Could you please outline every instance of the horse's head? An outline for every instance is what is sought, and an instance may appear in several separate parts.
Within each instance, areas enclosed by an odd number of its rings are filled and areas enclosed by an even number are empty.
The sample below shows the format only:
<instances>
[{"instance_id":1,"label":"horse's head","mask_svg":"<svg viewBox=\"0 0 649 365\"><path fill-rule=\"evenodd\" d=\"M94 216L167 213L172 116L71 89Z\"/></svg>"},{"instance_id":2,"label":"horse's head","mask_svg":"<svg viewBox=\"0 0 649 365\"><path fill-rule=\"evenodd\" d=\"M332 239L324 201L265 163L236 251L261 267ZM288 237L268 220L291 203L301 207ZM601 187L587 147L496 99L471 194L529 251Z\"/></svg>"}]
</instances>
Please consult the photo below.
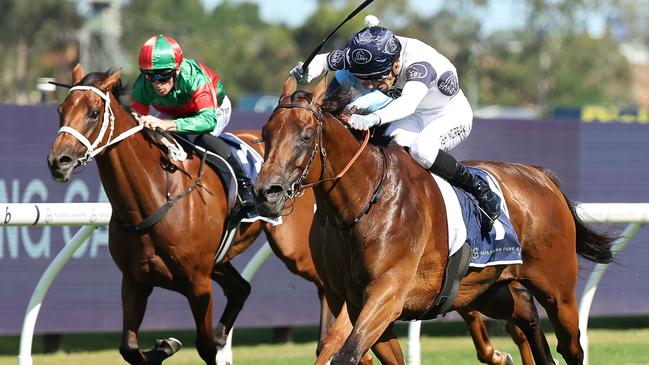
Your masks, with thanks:
<instances>
[{"instance_id":1,"label":"horse's head","mask_svg":"<svg viewBox=\"0 0 649 365\"><path fill-rule=\"evenodd\" d=\"M112 132L114 115L110 106L110 93L113 87L119 82L120 74L119 70L113 73L90 73L84 76L83 68L79 64L72 70L72 80L74 85L65 99L58 107L59 121L59 132L48 155L48 166L54 180L64 182L68 180L75 167L86 163L94 156L93 151L103 141L110 138Z\"/></svg>"},{"instance_id":2,"label":"horse's head","mask_svg":"<svg viewBox=\"0 0 649 365\"><path fill-rule=\"evenodd\" d=\"M293 77L289 77L285 84L279 104L262 130L262 136L265 142L265 161L255 183L255 191L257 198L257 209L260 214L275 217L281 215L287 198L292 200L298 192L300 185L318 178L321 168L312 168L314 160L318 158L319 141L321 137L323 117L320 105L327 86L325 78L317 85L312 94L302 91L296 91L296 82Z\"/></svg>"}]
</instances>

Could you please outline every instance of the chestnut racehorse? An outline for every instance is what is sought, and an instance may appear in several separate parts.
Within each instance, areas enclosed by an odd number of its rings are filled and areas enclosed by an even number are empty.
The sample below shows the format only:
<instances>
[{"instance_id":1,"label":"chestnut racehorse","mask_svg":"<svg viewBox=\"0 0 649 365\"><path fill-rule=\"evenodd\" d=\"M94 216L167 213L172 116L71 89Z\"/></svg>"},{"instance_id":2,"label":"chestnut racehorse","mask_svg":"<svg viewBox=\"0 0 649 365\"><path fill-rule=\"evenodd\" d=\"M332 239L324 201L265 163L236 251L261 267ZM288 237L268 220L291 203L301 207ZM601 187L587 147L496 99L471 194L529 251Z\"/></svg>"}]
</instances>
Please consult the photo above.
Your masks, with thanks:
<instances>
[{"instance_id":1,"label":"chestnut racehorse","mask_svg":"<svg viewBox=\"0 0 649 365\"><path fill-rule=\"evenodd\" d=\"M96 157L101 179L116 216L109 226L109 243L111 255L123 274L122 283L123 330L120 351L126 361L132 364L159 363L178 349L165 347L143 353L139 348L137 335L146 307L147 299L155 285L176 291L187 297L196 321L198 352L207 364L214 364L216 351L225 344L226 337L250 291L250 286L229 263L232 258L249 246L263 229L273 250L292 272L314 283L321 295L323 286L312 261L310 247L307 243L312 220L314 199L311 189L295 201L292 214L284 217L284 224L276 226L258 223L241 225L233 247L220 264L213 267L213 260L222 236L227 212L226 194L221 181L211 169L205 167L198 189L179 200L159 222L143 232L133 232L124 228L125 224L137 223L156 212L166 201L166 173L174 195L187 190L194 182L199 170L200 160L193 157L172 167L170 162L151 134L136 133L102 151ZM119 73L91 73L85 76L82 67L76 66L73 72L73 83L81 88L74 89L59 107L60 125L77 131L89 141L97 141L96 150L109 143L109 137L100 131L114 117L112 137L118 136L137 125L133 117L119 104L115 95L120 93ZM59 181L67 181L75 167L92 151L70 132L58 134L48 157L52 176ZM487 336L484 324L476 311L463 314L474 340L480 360L489 364L503 364L507 354L495 351ZM325 351L338 348L352 329L345 312L335 314L342 314L322 344ZM212 308L213 303L211 279L215 280L224 290L228 302L213 336L212 334ZM239 137L248 142L259 139L259 131L238 132ZM312 242L312 247L319 247L323 242L319 237ZM262 154L261 143L248 143ZM324 319L328 309L323 299ZM329 329L325 320L321 330ZM365 363L371 364L369 357L364 357ZM524 342L521 346L524 355Z\"/></svg>"},{"instance_id":2,"label":"chestnut racehorse","mask_svg":"<svg viewBox=\"0 0 649 365\"><path fill-rule=\"evenodd\" d=\"M427 172L416 164L402 147L392 145L387 148L368 146L360 152L361 144L347 127L321 106L327 86L325 77L311 93L296 90L296 80L290 77L285 84L279 104L262 130L265 146L265 162L255 184L258 211L268 217L282 214L285 203L306 186L313 186L323 238L322 252L313 252L315 264L325 283L325 295L333 309L345 305L354 328L342 347L333 357L331 364L357 364L362 355L372 348L392 349L391 356L379 356L383 364L404 364L403 356L393 329L395 320L418 318L427 311L440 291L448 256L447 230L445 208L439 188ZM522 164L495 162L471 162L492 174L501 185L511 220L521 243L523 264L471 268L461 282L452 309L463 311L475 309L492 317L506 319L517 325L526 336L537 365L554 363L534 305L534 298L543 305L552 323L558 342L557 350L569 364L582 364L583 352L579 342L578 317L575 290L579 255L596 262L609 262L611 238L590 230L577 217L574 205L560 190L555 176L548 170ZM516 283L523 284L534 297L516 287Z\"/></svg>"},{"instance_id":3,"label":"chestnut racehorse","mask_svg":"<svg viewBox=\"0 0 649 365\"><path fill-rule=\"evenodd\" d=\"M192 157L182 162L171 162L151 132L135 133L119 141L123 133L139 124L117 101L120 73L92 73L85 75L80 65L73 70L72 78L75 86L59 107L60 127L65 127L56 138L47 159L53 179L67 182L76 166L87 163L89 154L97 150L96 160L101 180L113 210L113 218L109 226L109 252L122 273L122 296L123 326L120 353L129 364L157 364L178 350L178 343L172 340L158 342L154 350L143 352L139 349L137 335L147 304L147 299L155 286L179 292L187 298L194 317L197 331L196 348L202 359L208 364L216 364L217 349L223 346L234 321L250 291L250 286L231 265L230 260L249 246L263 229L274 251L284 255L286 265L294 272L321 286L310 257L308 239L310 223L313 217L313 196L309 191L294 207L294 216L284 217L284 224L275 226L258 222L241 224L230 250L218 265L213 264L220 245L228 212L227 194L220 178L211 168L204 167L198 182L201 158ZM227 303L214 333L212 327L212 309L213 305L212 278L222 287L227 298ZM173 197L178 197L186 192L185 196L177 199L158 222L139 232L125 228L153 215ZM247 142L259 138L259 132L242 132L237 135ZM250 144L258 150L262 148L259 144ZM108 143L115 143L101 151Z\"/></svg>"}]
</instances>

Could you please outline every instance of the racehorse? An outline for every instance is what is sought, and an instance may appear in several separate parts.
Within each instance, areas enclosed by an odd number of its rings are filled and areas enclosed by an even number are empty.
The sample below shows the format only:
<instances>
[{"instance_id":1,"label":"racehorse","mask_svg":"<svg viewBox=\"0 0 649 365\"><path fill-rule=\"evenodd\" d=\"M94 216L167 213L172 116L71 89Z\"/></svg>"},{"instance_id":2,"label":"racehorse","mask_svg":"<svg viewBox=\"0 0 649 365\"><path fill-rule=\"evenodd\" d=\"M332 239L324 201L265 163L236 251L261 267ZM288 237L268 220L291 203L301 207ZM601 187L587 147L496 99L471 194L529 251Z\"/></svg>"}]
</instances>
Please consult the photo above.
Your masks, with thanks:
<instances>
[{"instance_id":1,"label":"racehorse","mask_svg":"<svg viewBox=\"0 0 649 365\"><path fill-rule=\"evenodd\" d=\"M444 203L439 188L427 172L412 161L405 149L394 144L384 148L370 145L361 150L361 144L350 130L321 105L327 87L326 76L311 93L296 90L296 81L291 76L285 84L279 104L262 130L265 147L265 161L255 183L258 212L269 217L282 214L286 201L296 196L305 187L312 185L321 218L317 219L325 233L323 252L313 252L315 264L325 283L325 296L333 307L345 304L354 329L332 359L331 364L357 364L363 354L371 348L393 349L393 356L379 358L385 364L403 364L403 356L393 329L395 320L418 318L427 311L440 291L449 251ZM579 255L594 262L609 262L612 258L610 247L611 238L587 228L576 214L574 204L563 194L553 173L543 168L514 163L468 162L489 172L501 185L512 223L521 244L523 264L471 268L461 282L452 309L462 311L474 309L492 317L506 319L517 325L526 336L536 364L554 363L534 305L534 298L543 306L552 323L558 343L557 350L569 364L582 364L583 352L579 342L578 317L575 290ZM534 297L515 287L516 282L524 285Z\"/></svg>"},{"instance_id":2,"label":"racehorse","mask_svg":"<svg viewBox=\"0 0 649 365\"><path fill-rule=\"evenodd\" d=\"M263 229L272 248L292 271L318 284L318 278L310 258L307 241L313 213L313 196L309 192L294 208L293 216L284 218L284 224L273 226L259 222L241 224L230 249L221 262L215 265L214 260L220 245L228 212L227 193L221 180L213 169L201 166L201 159L194 156L182 162L172 162L152 132L130 133L139 123L119 104L120 72L92 73L85 75L82 67L78 64L71 73L74 87L58 109L61 129L48 155L48 163L53 179L66 182L77 165L85 165L94 151L101 180L114 212L109 227L109 252L122 274L122 297L123 325L120 353L129 364L158 364L179 349L179 343L171 339L158 341L154 350L143 352L139 349L137 334L153 287L161 287L181 293L188 299L196 325L196 349L206 364L216 364L217 350L224 345L228 334L250 291L250 286L231 265L230 260L249 246ZM214 334L212 327L212 309L213 303L212 278L224 289L227 302ZM158 222L145 229L135 230L130 227L158 213L163 206L169 206ZM258 132L239 132L239 137L258 150L262 147L250 141L260 138Z\"/></svg>"},{"instance_id":3,"label":"racehorse","mask_svg":"<svg viewBox=\"0 0 649 365\"><path fill-rule=\"evenodd\" d=\"M109 245L111 255L122 273L122 307L124 318L120 351L125 360L132 364L160 362L178 350L173 341L161 342L153 351L141 352L136 337L147 305L147 299L155 285L176 291L187 297L197 324L197 351L207 364L214 364L216 351L224 345L228 334L250 291L250 287L228 261L249 246L263 229L273 250L292 272L314 283L322 293L323 284L314 266L308 242L313 213L313 195L310 189L294 203L292 214L284 217L284 223L277 226L257 223L241 225L233 246L222 262L213 267L213 260L222 236L227 213L226 193L220 178L208 167L200 174L200 160L193 157L181 163L172 163L158 143L154 134L149 132L127 134L138 122L117 102L120 91L119 73L92 73L85 75L80 65L72 73L73 84L77 85L59 107L60 126L71 132L59 133L48 156L48 162L53 178L60 181L67 181L76 165L88 163L86 155L107 146L95 156L101 180L115 213L109 227ZM476 312L465 317L475 342L479 358L490 364L502 364L506 354L494 350L486 334L484 324ZM198 188L177 201L158 223L141 232L135 232L125 227L149 217L168 201L168 195L176 195L189 189L200 175L201 181ZM337 348L352 329L345 311L321 344L324 349ZM228 302L213 336L212 331L212 315L213 295L210 279L215 280L224 290ZM237 134L261 153L261 144L251 142L259 139L259 131L246 131ZM126 132L125 137L112 145L109 138ZM101 131L110 129L114 129L108 136ZM329 328L323 319L322 331ZM323 299L324 314L328 304ZM88 141L98 141L95 147ZM365 357L365 362L371 364L371 359Z\"/></svg>"}]
</instances>

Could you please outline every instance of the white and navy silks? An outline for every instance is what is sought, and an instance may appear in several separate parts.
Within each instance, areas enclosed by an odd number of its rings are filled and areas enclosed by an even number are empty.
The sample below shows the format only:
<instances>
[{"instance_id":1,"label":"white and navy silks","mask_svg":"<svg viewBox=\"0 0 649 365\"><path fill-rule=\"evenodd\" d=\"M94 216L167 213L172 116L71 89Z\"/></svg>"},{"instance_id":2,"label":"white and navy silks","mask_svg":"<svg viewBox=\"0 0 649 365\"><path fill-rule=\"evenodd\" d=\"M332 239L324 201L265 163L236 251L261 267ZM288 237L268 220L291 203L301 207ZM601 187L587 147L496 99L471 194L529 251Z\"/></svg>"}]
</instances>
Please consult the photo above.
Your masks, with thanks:
<instances>
[{"instance_id":1,"label":"white and navy silks","mask_svg":"<svg viewBox=\"0 0 649 365\"><path fill-rule=\"evenodd\" d=\"M308 74L310 79L326 71L336 71L336 80L343 86L351 86L364 95L355 100L350 104L362 110L371 104L375 107L369 110L379 116L382 124L390 124L385 133L401 146L409 147L411 156L426 169L431 167L437 156L439 148L447 152L467 138L472 128L473 115L470 104L460 88L456 69L447 58L425 43L415 39L397 36L402 46L400 56L400 67L395 84L384 94L379 90L374 91L364 88L360 81L347 71L349 67L345 50L335 50L329 53L317 55L309 66Z\"/></svg>"}]
</instances>

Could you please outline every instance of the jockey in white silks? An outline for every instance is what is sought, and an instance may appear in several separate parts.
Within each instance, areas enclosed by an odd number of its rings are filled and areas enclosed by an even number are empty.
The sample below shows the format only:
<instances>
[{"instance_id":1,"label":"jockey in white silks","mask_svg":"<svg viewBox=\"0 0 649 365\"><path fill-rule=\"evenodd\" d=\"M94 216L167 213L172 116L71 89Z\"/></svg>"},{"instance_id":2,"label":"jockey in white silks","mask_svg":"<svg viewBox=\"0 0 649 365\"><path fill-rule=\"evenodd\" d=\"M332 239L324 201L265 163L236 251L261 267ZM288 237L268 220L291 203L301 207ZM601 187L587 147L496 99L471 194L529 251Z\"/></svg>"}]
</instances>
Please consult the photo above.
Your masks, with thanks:
<instances>
[{"instance_id":1,"label":"jockey in white silks","mask_svg":"<svg viewBox=\"0 0 649 365\"><path fill-rule=\"evenodd\" d=\"M482 232L489 232L500 213L500 198L491 190L486 182L479 178L447 152L467 138L472 128L473 116L471 106L460 88L456 68L446 57L430 46L416 39L397 36L387 29L379 26L376 17L368 16L365 22L367 27L355 34L344 48L317 55L304 73L301 62L289 72L301 83L307 83L327 71L336 71L336 76L329 90L333 90L338 86L353 87L363 94L349 105L372 113L364 115L354 114L349 117L349 125L355 129L366 130L374 126L389 124L384 132L401 146L407 147L412 158L427 170L444 178L452 184L470 193L475 197L482 212Z\"/></svg>"}]
</instances>

